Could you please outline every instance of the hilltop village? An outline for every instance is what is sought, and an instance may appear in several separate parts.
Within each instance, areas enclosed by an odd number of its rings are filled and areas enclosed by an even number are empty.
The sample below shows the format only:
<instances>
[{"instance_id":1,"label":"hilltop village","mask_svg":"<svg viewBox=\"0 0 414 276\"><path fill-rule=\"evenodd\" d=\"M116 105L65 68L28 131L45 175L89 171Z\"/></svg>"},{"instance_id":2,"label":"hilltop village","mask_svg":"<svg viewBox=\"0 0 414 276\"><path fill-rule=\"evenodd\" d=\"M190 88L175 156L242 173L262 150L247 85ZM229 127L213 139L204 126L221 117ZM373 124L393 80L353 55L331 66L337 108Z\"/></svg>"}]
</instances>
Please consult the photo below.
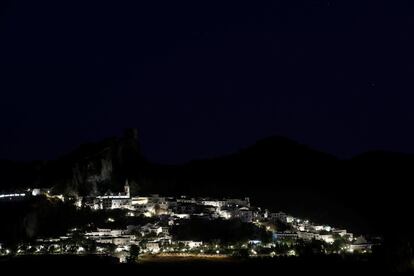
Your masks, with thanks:
<instances>
[{"instance_id":1,"label":"hilltop village","mask_svg":"<svg viewBox=\"0 0 414 276\"><path fill-rule=\"evenodd\" d=\"M0 240L0 255L71 254L82 255L91 254L115 256L122 262L134 262L146 257L192 257L215 258L238 257L254 258L261 257L296 256L307 254L369 254L373 247L380 242L378 238L371 238L355 235L347 230L313 223L306 219L294 217L283 212L275 212L250 205L250 198L194 198L185 196L173 197L156 195L140 196L131 196L127 180L122 193L109 192L95 197L68 197L52 194L49 189L33 189L0 195L0 201L5 202L21 201L36 197L45 197L50 200L69 202L81 210L89 210L92 216L97 213L104 221L98 225L92 222L80 227L71 229L64 235L56 237L44 237L31 241L23 241L14 248L10 248Z\"/></svg>"}]
</instances>

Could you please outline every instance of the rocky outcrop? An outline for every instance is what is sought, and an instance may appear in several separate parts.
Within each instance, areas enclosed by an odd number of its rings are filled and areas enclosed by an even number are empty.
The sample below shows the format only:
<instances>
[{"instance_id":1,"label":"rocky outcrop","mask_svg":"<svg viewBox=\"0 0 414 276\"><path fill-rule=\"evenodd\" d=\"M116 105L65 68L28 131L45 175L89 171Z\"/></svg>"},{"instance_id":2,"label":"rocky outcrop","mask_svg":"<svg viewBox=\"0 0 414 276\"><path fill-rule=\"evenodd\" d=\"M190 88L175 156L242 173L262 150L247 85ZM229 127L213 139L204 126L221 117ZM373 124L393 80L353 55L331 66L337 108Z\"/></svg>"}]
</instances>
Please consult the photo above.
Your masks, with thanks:
<instances>
[{"instance_id":1,"label":"rocky outcrop","mask_svg":"<svg viewBox=\"0 0 414 276\"><path fill-rule=\"evenodd\" d=\"M84 195L94 195L94 196L99 194L99 188L103 186L108 186L112 182L113 170L113 163L111 151L111 148L106 148L105 151L97 156L88 157L75 163L73 167L73 186L76 187L79 192Z\"/></svg>"},{"instance_id":2,"label":"rocky outcrop","mask_svg":"<svg viewBox=\"0 0 414 276\"><path fill-rule=\"evenodd\" d=\"M103 193L108 190L115 191L121 191L126 179L130 179L135 183L145 161L141 153L138 137L138 133L136 129L128 129L122 138L111 139L102 143L85 146L81 149L77 156L73 165L73 185L80 195L95 195Z\"/></svg>"},{"instance_id":3,"label":"rocky outcrop","mask_svg":"<svg viewBox=\"0 0 414 276\"><path fill-rule=\"evenodd\" d=\"M147 163L141 153L137 129L127 129L122 137L111 138L95 143L84 144L80 146L72 152L56 160L50 161L24 163L4 160L0 160L0 191L15 191L16 189L35 188L51 188L56 193L74 196L91 196L104 193L109 190L116 192L122 191L127 178L130 182L132 192L138 190L143 169Z\"/></svg>"}]
</instances>

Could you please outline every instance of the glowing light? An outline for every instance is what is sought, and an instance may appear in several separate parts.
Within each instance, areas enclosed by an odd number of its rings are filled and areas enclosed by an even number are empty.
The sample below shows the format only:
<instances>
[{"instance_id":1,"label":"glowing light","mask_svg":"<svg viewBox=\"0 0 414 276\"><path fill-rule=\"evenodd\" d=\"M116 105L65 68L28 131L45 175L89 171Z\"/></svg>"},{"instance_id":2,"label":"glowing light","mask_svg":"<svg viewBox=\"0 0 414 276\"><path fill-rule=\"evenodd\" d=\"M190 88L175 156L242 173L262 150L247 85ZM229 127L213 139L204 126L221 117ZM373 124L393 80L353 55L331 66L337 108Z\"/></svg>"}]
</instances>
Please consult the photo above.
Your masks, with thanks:
<instances>
[{"instance_id":1,"label":"glowing light","mask_svg":"<svg viewBox=\"0 0 414 276\"><path fill-rule=\"evenodd\" d=\"M0 198L17 197L23 197L26 195L24 194L2 194L1 193Z\"/></svg>"},{"instance_id":2,"label":"glowing light","mask_svg":"<svg viewBox=\"0 0 414 276\"><path fill-rule=\"evenodd\" d=\"M288 256L296 256L296 251L292 249L293 250L288 251Z\"/></svg>"},{"instance_id":3,"label":"glowing light","mask_svg":"<svg viewBox=\"0 0 414 276\"><path fill-rule=\"evenodd\" d=\"M154 215L150 212L145 212L144 215L146 217L151 217Z\"/></svg>"},{"instance_id":4,"label":"glowing light","mask_svg":"<svg viewBox=\"0 0 414 276\"><path fill-rule=\"evenodd\" d=\"M62 201L64 201L64 199L63 195L57 195L56 197Z\"/></svg>"}]
</instances>

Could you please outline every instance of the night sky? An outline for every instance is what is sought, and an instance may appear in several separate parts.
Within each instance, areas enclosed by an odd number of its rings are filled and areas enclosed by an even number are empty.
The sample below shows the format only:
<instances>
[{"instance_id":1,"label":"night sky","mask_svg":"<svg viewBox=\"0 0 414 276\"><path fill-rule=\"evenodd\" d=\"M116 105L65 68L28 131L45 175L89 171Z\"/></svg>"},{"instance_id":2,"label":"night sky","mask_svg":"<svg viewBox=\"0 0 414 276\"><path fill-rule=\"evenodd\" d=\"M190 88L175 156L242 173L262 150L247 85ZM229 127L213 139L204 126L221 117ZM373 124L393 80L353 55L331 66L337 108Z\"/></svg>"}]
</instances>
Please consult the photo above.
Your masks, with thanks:
<instances>
[{"instance_id":1,"label":"night sky","mask_svg":"<svg viewBox=\"0 0 414 276\"><path fill-rule=\"evenodd\" d=\"M139 129L144 151L148 158L155 161L173 163L232 152L271 135L282 135L341 157L349 157L367 150L380 149L414 153L414 92L414 10L408 1L335 1L331 0L281 1L258 3L199 1L184 2L134 1L35 1L2 0L0 6L0 158L23 160L55 158L76 148L79 144L121 134L125 127L135 127Z\"/></svg>"}]
</instances>

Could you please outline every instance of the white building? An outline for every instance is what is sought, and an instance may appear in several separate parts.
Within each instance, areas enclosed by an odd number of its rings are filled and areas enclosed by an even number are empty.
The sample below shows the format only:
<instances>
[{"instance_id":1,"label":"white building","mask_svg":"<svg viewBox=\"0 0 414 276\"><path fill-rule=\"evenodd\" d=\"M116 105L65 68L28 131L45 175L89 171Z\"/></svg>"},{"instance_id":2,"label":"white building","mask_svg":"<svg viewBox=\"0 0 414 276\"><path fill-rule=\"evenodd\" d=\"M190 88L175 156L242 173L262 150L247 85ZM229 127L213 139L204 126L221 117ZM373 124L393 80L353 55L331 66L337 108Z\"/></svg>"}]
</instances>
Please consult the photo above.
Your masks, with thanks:
<instances>
[{"instance_id":1,"label":"white building","mask_svg":"<svg viewBox=\"0 0 414 276\"><path fill-rule=\"evenodd\" d=\"M221 209L217 211L217 213L219 216L220 217L226 219L230 219L232 216L232 212L229 210Z\"/></svg>"},{"instance_id":2,"label":"white building","mask_svg":"<svg viewBox=\"0 0 414 276\"><path fill-rule=\"evenodd\" d=\"M96 197L97 200L98 198L99 204L99 208L102 209L128 209L132 210L133 209L130 194L130 188L127 180L125 185L124 188L124 193L120 193L116 194L111 193L105 194L106 195Z\"/></svg>"},{"instance_id":3,"label":"white building","mask_svg":"<svg viewBox=\"0 0 414 276\"><path fill-rule=\"evenodd\" d=\"M130 245L132 240L134 240L135 237L131 235L125 235L121 237L116 237L112 239L112 243L118 246L123 246Z\"/></svg>"},{"instance_id":4,"label":"white building","mask_svg":"<svg viewBox=\"0 0 414 276\"><path fill-rule=\"evenodd\" d=\"M277 232L273 234L274 238L277 239L282 239L286 238L297 239L298 237L298 233L292 232Z\"/></svg>"},{"instance_id":5,"label":"white building","mask_svg":"<svg viewBox=\"0 0 414 276\"><path fill-rule=\"evenodd\" d=\"M147 197L132 197L131 202L132 205L135 206L140 205L144 205L148 204L149 200L149 198Z\"/></svg>"},{"instance_id":6,"label":"white building","mask_svg":"<svg viewBox=\"0 0 414 276\"><path fill-rule=\"evenodd\" d=\"M314 239L324 241L324 242L332 244L334 241L333 235L331 234L321 234L312 232L308 232L298 231L297 234L298 234L298 238L309 241Z\"/></svg>"},{"instance_id":7,"label":"white building","mask_svg":"<svg viewBox=\"0 0 414 276\"><path fill-rule=\"evenodd\" d=\"M142 235L144 236L149 234L153 234L158 235L164 232L164 228L163 227L152 224L147 224L143 226L142 226L140 230Z\"/></svg>"},{"instance_id":8,"label":"white building","mask_svg":"<svg viewBox=\"0 0 414 276\"><path fill-rule=\"evenodd\" d=\"M316 231L327 231L329 232L333 229L329 226L321 225L315 225L311 227Z\"/></svg>"},{"instance_id":9,"label":"white building","mask_svg":"<svg viewBox=\"0 0 414 276\"><path fill-rule=\"evenodd\" d=\"M135 235L130 235L127 230L111 229L99 229L98 227L97 231L94 231L85 233L85 236L89 239L95 240L97 243L112 244L119 246L125 246L131 244L136 239Z\"/></svg>"},{"instance_id":10,"label":"white building","mask_svg":"<svg viewBox=\"0 0 414 276\"><path fill-rule=\"evenodd\" d=\"M185 196L181 196L181 197L176 199L176 202L179 203L195 204L198 202L193 198L188 198Z\"/></svg>"},{"instance_id":11,"label":"white building","mask_svg":"<svg viewBox=\"0 0 414 276\"><path fill-rule=\"evenodd\" d=\"M205 199L207 200L201 200L200 204L207 206L212 206L217 208L221 208L225 206L226 206L226 201L220 200L209 200Z\"/></svg>"},{"instance_id":12,"label":"white building","mask_svg":"<svg viewBox=\"0 0 414 276\"><path fill-rule=\"evenodd\" d=\"M145 247L148 252L153 253L155 254L160 252L160 246L158 242L148 242Z\"/></svg>"},{"instance_id":13,"label":"white building","mask_svg":"<svg viewBox=\"0 0 414 276\"><path fill-rule=\"evenodd\" d=\"M178 243L183 244L185 246L189 247L191 249L201 247L203 244L203 242L199 241L178 241Z\"/></svg>"},{"instance_id":14,"label":"white building","mask_svg":"<svg viewBox=\"0 0 414 276\"><path fill-rule=\"evenodd\" d=\"M297 234L298 234L298 238L301 239L309 241L315 239L320 240L321 238L319 234L317 233L310 232L306 232L298 231Z\"/></svg>"}]
</instances>

